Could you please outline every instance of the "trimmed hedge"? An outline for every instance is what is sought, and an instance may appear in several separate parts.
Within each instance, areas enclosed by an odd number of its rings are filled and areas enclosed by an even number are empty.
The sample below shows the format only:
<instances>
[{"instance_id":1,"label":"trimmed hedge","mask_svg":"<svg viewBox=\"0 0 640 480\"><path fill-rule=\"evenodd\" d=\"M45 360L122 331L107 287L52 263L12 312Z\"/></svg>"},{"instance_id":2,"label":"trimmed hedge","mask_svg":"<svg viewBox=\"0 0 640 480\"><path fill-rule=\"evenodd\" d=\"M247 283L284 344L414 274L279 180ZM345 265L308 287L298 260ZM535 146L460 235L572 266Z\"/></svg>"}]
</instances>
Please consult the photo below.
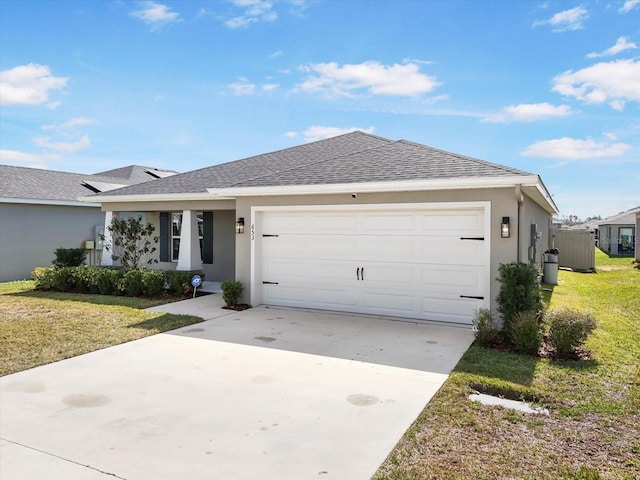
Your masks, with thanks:
<instances>
[{"instance_id":1,"label":"trimmed hedge","mask_svg":"<svg viewBox=\"0 0 640 480\"><path fill-rule=\"evenodd\" d=\"M53 291L110 295L142 296L155 297L167 294L187 295L193 291L190 282L193 275L197 274L204 278L203 272L197 271L183 271L139 269L128 269L108 267L88 266L54 268L38 267L31 273L37 290L49 290Z\"/></svg>"}]
</instances>

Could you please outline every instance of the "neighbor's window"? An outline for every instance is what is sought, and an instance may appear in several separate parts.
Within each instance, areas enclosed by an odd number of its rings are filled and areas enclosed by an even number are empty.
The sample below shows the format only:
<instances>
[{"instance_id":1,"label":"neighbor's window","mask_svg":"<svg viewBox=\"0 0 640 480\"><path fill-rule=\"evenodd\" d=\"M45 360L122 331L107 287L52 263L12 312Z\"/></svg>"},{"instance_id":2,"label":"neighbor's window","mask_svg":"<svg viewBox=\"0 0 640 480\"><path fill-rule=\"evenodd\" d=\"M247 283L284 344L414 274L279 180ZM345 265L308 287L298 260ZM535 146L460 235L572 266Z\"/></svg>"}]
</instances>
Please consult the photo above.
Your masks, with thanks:
<instances>
[{"instance_id":1,"label":"neighbor's window","mask_svg":"<svg viewBox=\"0 0 640 480\"><path fill-rule=\"evenodd\" d=\"M182 223L182 213L175 213L171 213L171 243L172 261L177 263L179 255L180 238ZM197 212L198 232L201 256L202 258L203 244L203 212Z\"/></svg>"},{"instance_id":2,"label":"neighbor's window","mask_svg":"<svg viewBox=\"0 0 640 480\"><path fill-rule=\"evenodd\" d=\"M620 246L620 253L628 253L632 251L633 243L633 228L625 228L619 228Z\"/></svg>"}]
</instances>

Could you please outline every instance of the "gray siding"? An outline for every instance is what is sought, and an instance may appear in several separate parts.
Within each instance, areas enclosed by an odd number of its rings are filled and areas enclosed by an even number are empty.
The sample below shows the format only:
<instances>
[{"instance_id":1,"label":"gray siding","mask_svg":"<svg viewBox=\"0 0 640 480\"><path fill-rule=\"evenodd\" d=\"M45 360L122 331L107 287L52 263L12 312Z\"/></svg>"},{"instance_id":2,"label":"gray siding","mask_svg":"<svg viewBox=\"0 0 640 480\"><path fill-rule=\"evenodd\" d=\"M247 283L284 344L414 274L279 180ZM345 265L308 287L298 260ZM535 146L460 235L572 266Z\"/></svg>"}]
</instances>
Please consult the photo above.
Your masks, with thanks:
<instances>
[{"instance_id":1,"label":"gray siding","mask_svg":"<svg viewBox=\"0 0 640 480\"><path fill-rule=\"evenodd\" d=\"M104 226L104 214L96 207L39 205L0 203L0 282L30 278L32 270L39 266L50 266L57 248L79 248L84 240L94 240L94 226Z\"/></svg>"}]
</instances>

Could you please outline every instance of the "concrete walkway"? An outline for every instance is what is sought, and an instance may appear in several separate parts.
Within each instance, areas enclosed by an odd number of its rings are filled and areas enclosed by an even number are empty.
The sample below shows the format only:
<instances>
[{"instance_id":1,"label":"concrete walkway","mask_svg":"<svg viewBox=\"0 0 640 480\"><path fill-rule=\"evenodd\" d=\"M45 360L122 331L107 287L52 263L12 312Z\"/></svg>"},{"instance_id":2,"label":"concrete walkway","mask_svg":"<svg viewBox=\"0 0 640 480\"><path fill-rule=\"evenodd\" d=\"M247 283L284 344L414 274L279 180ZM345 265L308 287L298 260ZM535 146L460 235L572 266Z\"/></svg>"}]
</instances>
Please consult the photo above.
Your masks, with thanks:
<instances>
[{"instance_id":1,"label":"concrete walkway","mask_svg":"<svg viewBox=\"0 0 640 480\"><path fill-rule=\"evenodd\" d=\"M0 476L3 480L58 479L72 480L105 479L149 480L187 478L192 480L219 478L244 480L369 479L450 372L473 339L470 329L369 317L283 309L256 308L240 312L222 310L220 295L211 295L154 308L175 313L191 313L209 319L199 324L0 378Z\"/></svg>"}]
</instances>

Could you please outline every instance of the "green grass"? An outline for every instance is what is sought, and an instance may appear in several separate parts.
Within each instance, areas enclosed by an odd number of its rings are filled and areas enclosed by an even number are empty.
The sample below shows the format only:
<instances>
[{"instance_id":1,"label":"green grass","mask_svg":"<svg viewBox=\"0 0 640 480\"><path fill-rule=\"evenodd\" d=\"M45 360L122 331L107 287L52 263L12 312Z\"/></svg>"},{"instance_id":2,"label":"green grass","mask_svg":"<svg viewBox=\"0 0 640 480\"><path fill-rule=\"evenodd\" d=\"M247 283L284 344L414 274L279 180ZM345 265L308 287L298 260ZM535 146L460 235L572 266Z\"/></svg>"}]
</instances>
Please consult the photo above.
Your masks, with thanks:
<instances>
[{"instance_id":1,"label":"green grass","mask_svg":"<svg viewBox=\"0 0 640 480\"><path fill-rule=\"evenodd\" d=\"M202 321L196 317L166 314L159 312L148 312L141 309L165 303L163 299L155 299L34 291L32 281L0 283L0 376L20 371L180 327Z\"/></svg>"},{"instance_id":2,"label":"green grass","mask_svg":"<svg viewBox=\"0 0 640 480\"><path fill-rule=\"evenodd\" d=\"M546 295L551 309L564 307L593 312L598 320L598 327L585 345L593 359L578 361L552 360L472 347L465 354L449 379L421 414L374 476L375 480L444 479L640 479L640 273L629 258L611 258L596 250L597 273L590 274L560 271L558 284ZM535 402L550 409L550 416L530 415L470 402L467 396L475 390Z\"/></svg>"}]
</instances>

